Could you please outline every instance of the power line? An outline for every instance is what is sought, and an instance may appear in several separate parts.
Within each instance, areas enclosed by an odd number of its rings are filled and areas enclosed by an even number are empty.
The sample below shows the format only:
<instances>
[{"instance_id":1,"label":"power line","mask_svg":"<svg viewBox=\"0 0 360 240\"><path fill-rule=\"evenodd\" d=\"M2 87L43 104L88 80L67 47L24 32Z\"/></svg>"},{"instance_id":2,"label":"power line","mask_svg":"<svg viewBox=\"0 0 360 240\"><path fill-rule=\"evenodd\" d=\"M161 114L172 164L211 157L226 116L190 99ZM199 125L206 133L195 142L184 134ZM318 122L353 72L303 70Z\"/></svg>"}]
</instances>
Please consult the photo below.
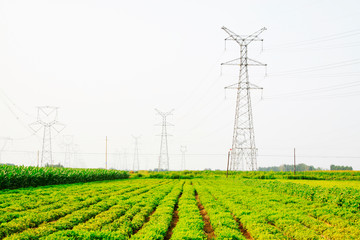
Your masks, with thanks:
<instances>
[{"instance_id":1,"label":"power line","mask_svg":"<svg viewBox=\"0 0 360 240\"><path fill-rule=\"evenodd\" d=\"M339 155L298 155L297 153L297 157L306 158L337 158L356 159L360 158L360 154L359 156ZM188 153L185 155L190 156L227 156L227 153ZM290 154L259 154L256 156L261 157L287 157L291 158L294 156ZM16 150L4 150L3 153L30 153L34 154L38 153L36 151ZM90 155L104 155L104 152L77 152L77 154ZM158 154L152 153L142 153L138 155L141 156L158 156ZM182 156L182 153L173 153L168 155L175 156ZM66 152L57 151L53 151L53 154L63 154ZM110 152L107 154L112 155L118 155L118 152Z\"/></svg>"},{"instance_id":2,"label":"power line","mask_svg":"<svg viewBox=\"0 0 360 240\"><path fill-rule=\"evenodd\" d=\"M1 96L2 94L7 100L8 101L9 101L11 105L15 108L20 112L25 115L29 117L33 117L31 115L26 112L16 104L14 102L11 98L0 89ZM18 115L14 113L14 114L18 119Z\"/></svg>"},{"instance_id":3,"label":"power line","mask_svg":"<svg viewBox=\"0 0 360 240\"><path fill-rule=\"evenodd\" d=\"M4 141L3 142L3 143L0 149L0 164L1 162L1 158L2 154L4 151L9 141L12 141L13 139L9 137L0 137L0 140Z\"/></svg>"},{"instance_id":4,"label":"power line","mask_svg":"<svg viewBox=\"0 0 360 240\"><path fill-rule=\"evenodd\" d=\"M336 68L353 65L358 64L360 63L360 59L358 58L359 59L355 59L344 61L328 64L310 67L296 69L280 72L271 74L268 76L278 76L290 74L295 74L307 72L319 71L324 70Z\"/></svg>"},{"instance_id":5,"label":"power line","mask_svg":"<svg viewBox=\"0 0 360 240\"><path fill-rule=\"evenodd\" d=\"M306 71L305 74L301 73L297 73L292 75L291 74L285 75L287 74L276 76L274 77L274 75L269 75L268 78L275 78L276 77L276 79L285 78L325 78L337 78L352 77L356 77L360 76L360 72L342 72L330 74L306 74Z\"/></svg>"},{"instance_id":6,"label":"power line","mask_svg":"<svg viewBox=\"0 0 360 240\"><path fill-rule=\"evenodd\" d=\"M317 38L299 41L293 42L284 43L280 45L275 45L265 49L266 51L268 50L272 50L282 48L289 48L294 47L307 45L317 43L323 42L336 40L351 37L360 34L360 29L355 29L353 30L352 30L340 33L334 34L329 35Z\"/></svg>"},{"instance_id":7,"label":"power line","mask_svg":"<svg viewBox=\"0 0 360 240\"><path fill-rule=\"evenodd\" d=\"M282 48L276 49L278 48L272 49L266 49L266 51L272 51L276 50L277 52L280 51L320 51L327 50L342 49L359 47L360 45L358 42L347 42L349 43L337 44L327 45L323 45L319 46L319 45L307 47L302 47L286 48L280 49Z\"/></svg>"},{"instance_id":8,"label":"power line","mask_svg":"<svg viewBox=\"0 0 360 240\"><path fill-rule=\"evenodd\" d=\"M266 97L263 99L269 99L285 97L294 97L303 96L320 93L345 89L351 88L355 87L360 86L360 81L356 81L352 82L340 84L324 87L311 89L299 91L296 91L283 94Z\"/></svg>"},{"instance_id":9,"label":"power line","mask_svg":"<svg viewBox=\"0 0 360 240\"><path fill-rule=\"evenodd\" d=\"M224 54L225 51L222 51L218 58L216 60L211 66L204 76L198 83L197 86L192 89L192 90L185 98L181 103L180 105L176 106L177 112L180 108L181 110L188 102L192 100L192 98L196 92L200 87L208 78L213 69L215 68L218 63L220 59ZM212 88L219 78L217 78L210 82L209 88L205 92L202 97L198 98L199 99L203 98L208 92L208 90L210 90ZM194 102L198 103L198 101L191 101ZM195 95L198 97L199 97L199 95Z\"/></svg>"}]
</instances>

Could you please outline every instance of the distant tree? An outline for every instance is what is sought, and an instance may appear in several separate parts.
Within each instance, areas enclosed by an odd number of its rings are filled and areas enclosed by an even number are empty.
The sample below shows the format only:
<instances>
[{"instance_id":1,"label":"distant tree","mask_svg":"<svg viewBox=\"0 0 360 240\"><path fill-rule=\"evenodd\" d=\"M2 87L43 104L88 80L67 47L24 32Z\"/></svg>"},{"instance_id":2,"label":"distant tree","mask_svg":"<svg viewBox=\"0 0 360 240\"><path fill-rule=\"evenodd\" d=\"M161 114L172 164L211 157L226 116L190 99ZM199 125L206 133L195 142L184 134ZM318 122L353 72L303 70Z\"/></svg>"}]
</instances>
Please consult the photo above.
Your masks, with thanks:
<instances>
[{"instance_id":1,"label":"distant tree","mask_svg":"<svg viewBox=\"0 0 360 240\"><path fill-rule=\"evenodd\" d=\"M47 164L49 163L45 164L45 167L51 167L64 168L64 166L59 163L57 164Z\"/></svg>"},{"instance_id":2,"label":"distant tree","mask_svg":"<svg viewBox=\"0 0 360 240\"><path fill-rule=\"evenodd\" d=\"M331 165L330 168L330 170L352 170L354 169L350 166L345 166Z\"/></svg>"},{"instance_id":3,"label":"distant tree","mask_svg":"<svg viewBox=\"0 0 360 240\"><path fill-rule=\"evenodd\" d=\"M168 171L164 169L154 168L155 169L152 171L157 172L159 171L160 172Z\"/></svg>"},{"instance_id":4,"label":"distant tree","mask_svg":"<svg viewBox=\"0 0 360 240\"><path fill-rule=\"evenodd\" d=\"M11 166L15 166L15 164L9 163L0 163L0 165L6 165Z\"/></svg>"},{"instance_id":5,"label":"distant tree","mask_svg":"<svg viewBox=\"0 0 360 240\"><path fill-rule=\"evenodd\" d=\"M294 171L294 166L292 165L279 165L281 166L264 167L260 167L259 166L258 171L269 171L280 172L278 171L285 172ZM305 164L301 163L296 165L296 171L308 171L321 170L321 168L316 168L313 166L309 166Z\"/></svg>"}]
</instances>

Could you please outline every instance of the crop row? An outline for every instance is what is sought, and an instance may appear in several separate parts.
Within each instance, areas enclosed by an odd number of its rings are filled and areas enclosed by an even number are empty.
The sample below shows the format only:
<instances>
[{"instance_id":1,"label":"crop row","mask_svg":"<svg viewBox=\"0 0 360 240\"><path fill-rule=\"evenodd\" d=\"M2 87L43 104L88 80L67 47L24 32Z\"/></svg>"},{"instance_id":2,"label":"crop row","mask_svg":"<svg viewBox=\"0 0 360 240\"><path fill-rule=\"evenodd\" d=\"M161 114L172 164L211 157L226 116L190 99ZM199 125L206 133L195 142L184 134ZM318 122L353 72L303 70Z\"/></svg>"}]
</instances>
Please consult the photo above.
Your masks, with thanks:
<instances>
[{"instance_id":1,"label":"crop row","mask_svg":"<svg viewBox=\"0 0 360 240\"><path fill-rule=\"evenodd\" d=\"M70 230L66 230L60 231L46 237L46 239L52 239L67 238L64 236L71 236L75 235L79 238L86 239L89 235L98 237L96 238L128 239L130 235L141 227L146 220L146 218L166 195L170 192L173 187L173 184L166 184L166 185L155 187L147 193L117 204L113 206L106 211L102 212L89 220L76 226Z\"/></svg>"},{"instance_id":2,"label":"crop row","mask_svg":"<svg viewBox=\"0 0 360 240\"><path fill-rule=\"evenodd\" d=\"M215 234L218 239L246 239L242 234L236 221L229 210L222 205L217 201L214 198L208 191L206 188L200 185L199 180L196 185L196 190L200 197L201 202L205 208L210 218L211 225L214 230Z\"/></svg>"},{"instance_id":3,"label":"crop row","mask_svg":"<svg viewBox=\"0 0 360 240\"><path fill-rule=\"evenodd\" d=\"M0 225L0 233L2 237L9 236L16 239L22 237L26 238L44 236L56 231L63 229L68 229L95 216L99 213L106 210L119 202L122 202L147 192L154 188L155 182L150 182L150 184L142 184L139 181L135 186L115 189L111 188L107 191L105 190L101 192L94 192L94 196L85 196L77 201L72 201L65 204L59 208L56 208L49 211L43 212L30 213L3 224Z\"/></svg>"},{"instance_id":4,"label":"crop row","mask_svg":"<svg viewBox=\"0 0 360 240\"><path fill-rule=\"evenodd\" d=\"M288 238L301 239L320 239L324 238L337 239L353 239L360 234L359 229L348 224L343 224L347 221L338 217L337 220L342 223L334 225L310 215L312 211L320 206L319 204L299 198L271 192L261 188L256 188L245 184L241 185L235 182L232 182L235 186L230 185L229 182L223 182L225 186L207 186L211 193L238 218L256 239L284 239ZM323 213L329 215L329 213Z\"/></svg>"},{"instance_id":5,"label":"crop row","mask_svg":"<svg viewBox=\"0 0 360 240\"><path fill-rule=\"evenodd\" d=\"M182 239L196 239L200 240L205 239L204 228L204 223L199 210L195 196L195 189L188 181L184 186L183 192L178 204L178 213L179 219L174 229L173 228L173 233L171 239L177 240Z\"/></svg>"},{"instance_id":6,"label":"crop row","mask_svg":"<svg viewBox=\"0 0 360 240\"><path fill-rule=\"evenodd\" d=\"M96 231L84 228L87 224L86 222L75 227L71 230L63 230L47 236L44 239L50 240L55 239L132 239L163 239L165 236L172 220L172 215L179 196L182 191L183 182L176 181L175 183L163 188L161 187L150 193L140 201L127 210L125 214L111 222L111 223L100 226L95 226ZM96 222L97 218L104 220L102 214L100 214L88 221L89 226ZM151 214L155 207L156 207L155 211ZM111 213L111 208L107 212Z\"/></svg>"},{"instance_id":7,"label":"crop row","mask_svg":"<svg viewBox=\"0 0 360 240\"><path fill-rule=\"evenodd\" d=\"M138 232L131 236L130 240L137 240L146 239L151 240L164 239L165 236L170 226L173 217L173 213L175 206L178 201L179 195L182 193L184 181L183 183L182 181L177 183L170 193L161 201L155 212L151 216L148 222L144 224L144 225Z\"/></svg>"},{"instance_id":8,"label":"crop row","mask_svg":"<svg viewBox=\"0 0 360 240\"><path fill-rule=\"evenodd\" d=\"M338 189L340 188L332 188L327 190L322 187L316 187L316 188L301 184L279 184L279 182L265 182L248 180L238 182L255 189L260 187L266 191L270 191L276 194L281 194L281 196L286 196L290 197L293 196L298 202L302 202L302 204L298 204L297 209L300 209L305 212L310 216L335 226L343 228L350 228L355 227L355 229L360 227L360 213L359 209L351 206L350 202L354 204L357 200L357 194L352 195L347 193L349 192L360 191L356 189L346 188ZM338 205L336 199L347 199L342 201L348 204ZM309 195L314 197L308 198ZM330 201L331 198L335 201ZM272 188L274 185L277 187Z\"/></svg>"},{"instance_id":9,"label":"crop row","mask_svg":"<svg viewBox=\"0 0 360 240\"><path fill-rule=\"evenodd\" d=\"M64 205L74 202L83 201L87 198L94 196L94 194L98 194L104 192L104 186L100 184L88 184L87 188L86 186L75 186L67 188L66 189L62 188L57 189L58 186L54 187L53 193L44 192L38 191L29 196L29 192L18 192L16 197L11 198L5 203L0 207L0 224L29 214L45 212L60 208ZM124 190L128 188L128 191L135 189L128 184L125 185L123 182L118 182L115 184L110 184L110 183L106 185L106 191Z\"/></svg>"},{"instance_id":10,"label":"crop row","mask_svg":"<svg viewBox=\"0 0 360 240\"><path fill-rule=\"evenodd\" d=\"M346 207L353 208L359 211L360 207L360 190L353 188L346 188L332 187L328 188L319 186L311 186L304 184L299 184L290 182L270 181L260 181L249 180L244 183L250 186L250 184L254 187L258 187L265 188L272 191L285 193L293 196L297 196L311 201L317 201L325 203L331 203L336 205L340 207Z\"/></svg>"},{"instance_id":11,"label":"crop row","mask_svg":"<svg viewBox=\"0 0 360 240\"><path fill-rule=\"evenodd\" d=\"M44 167L34 167L16 166L0 165L0 189L10 189L50 185L71 183L86 182L108 180L121 179L125 179L129 177L128 173L124 171L100 169L76 169L66 168Z\"/></svg>"}]
</instances>

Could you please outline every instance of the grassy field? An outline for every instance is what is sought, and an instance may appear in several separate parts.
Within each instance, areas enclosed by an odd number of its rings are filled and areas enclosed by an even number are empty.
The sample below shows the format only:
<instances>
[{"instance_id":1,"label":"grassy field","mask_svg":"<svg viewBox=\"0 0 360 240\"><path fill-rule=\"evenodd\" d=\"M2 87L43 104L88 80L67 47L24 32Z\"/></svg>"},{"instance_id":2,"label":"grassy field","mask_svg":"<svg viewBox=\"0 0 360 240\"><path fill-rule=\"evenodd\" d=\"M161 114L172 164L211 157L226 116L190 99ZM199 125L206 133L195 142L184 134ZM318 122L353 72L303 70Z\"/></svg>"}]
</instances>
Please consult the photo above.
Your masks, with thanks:
<instances>
[{"instance_id":1,"label":"grassy field","mask_svg":"<svg viewBox=\"0 0 360 240\"><path fill-rule=\"evenodd\" d=\"M0 239L7 239L207 239L360 239L360 191L357 181L271 180L240 178L206 177L187 179L143 179L129 179L45 186L0 191Z\"/></svg>"}]
</instances>

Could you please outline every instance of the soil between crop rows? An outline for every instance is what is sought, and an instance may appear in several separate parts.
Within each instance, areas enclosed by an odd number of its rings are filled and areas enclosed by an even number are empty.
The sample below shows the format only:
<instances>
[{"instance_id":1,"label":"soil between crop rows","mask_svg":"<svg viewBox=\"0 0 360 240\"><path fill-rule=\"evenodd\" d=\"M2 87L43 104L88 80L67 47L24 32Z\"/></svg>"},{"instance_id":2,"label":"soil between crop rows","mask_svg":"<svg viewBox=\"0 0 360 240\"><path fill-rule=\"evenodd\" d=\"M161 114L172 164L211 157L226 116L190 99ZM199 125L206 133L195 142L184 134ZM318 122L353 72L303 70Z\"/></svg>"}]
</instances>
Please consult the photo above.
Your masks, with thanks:
<instances>
[{"instance_id":1,"label":"soil between crop rows","mask_svg":"<svg viewBox=\"0 0 360 240\"><path fill-rule=\"evenodd\" d=\"M210 222L210 219L204 207L201 203L199 196L197 192L195 192L195 196L199 210L204 222L204 229L207 239L211 239L215 238L215 234Z\"/></svg>"}]
</instances>

